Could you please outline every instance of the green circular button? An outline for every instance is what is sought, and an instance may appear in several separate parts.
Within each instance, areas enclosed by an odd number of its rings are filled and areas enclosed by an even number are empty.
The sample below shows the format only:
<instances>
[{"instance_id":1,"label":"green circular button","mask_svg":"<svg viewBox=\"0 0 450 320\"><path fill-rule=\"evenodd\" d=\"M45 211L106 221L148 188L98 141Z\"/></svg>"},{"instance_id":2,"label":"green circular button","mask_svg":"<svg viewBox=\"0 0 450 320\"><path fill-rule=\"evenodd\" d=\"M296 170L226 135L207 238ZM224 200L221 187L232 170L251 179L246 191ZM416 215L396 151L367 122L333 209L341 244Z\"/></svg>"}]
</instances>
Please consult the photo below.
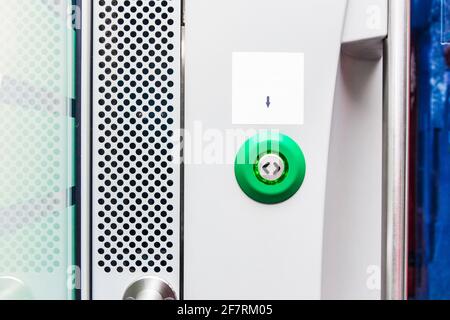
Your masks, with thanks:
<instances>
[{"instance_id":1,"label":"green circular button","mask_svg":"<svg viewBox=\"0 0 450 320\"><path fill-rule=\"evenodd\" d=\"M285 201L294 195L300 188L304 180L306 171L306 163L304 155L301 149L296 142L289 137L280 133L266 132L255 136L246 141L237 154L235 162L235 175L238 183L241 188L248 196L256 201L267 204L275 204Z\"/></svg>"}]
</instances>

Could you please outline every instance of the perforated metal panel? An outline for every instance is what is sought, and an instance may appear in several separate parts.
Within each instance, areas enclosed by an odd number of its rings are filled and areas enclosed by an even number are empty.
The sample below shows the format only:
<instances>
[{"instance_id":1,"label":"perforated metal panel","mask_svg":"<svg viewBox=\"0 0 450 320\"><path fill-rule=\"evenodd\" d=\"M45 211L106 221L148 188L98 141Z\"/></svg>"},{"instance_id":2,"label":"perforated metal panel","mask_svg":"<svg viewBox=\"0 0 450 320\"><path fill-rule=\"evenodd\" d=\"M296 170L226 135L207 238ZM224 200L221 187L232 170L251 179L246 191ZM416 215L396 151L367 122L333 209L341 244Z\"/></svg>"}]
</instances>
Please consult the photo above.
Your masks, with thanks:
<instances>
[{"instance_id":1,"label":"perforated metal panel","mask_svg":"<svg viewBox=\"0 0 450 320\"><path fill-rule=\"evenodd\" d=\"M0 298L64 299L71 296L67 283L68 269L72 262L72 210L69 197L72 184L71 131L69 112L71 92L71 61L70 56L72 32L67 24L67 11L72 2L63 0L54 1L42 0L2 0L0 7L0 216ZM12 292L15 285L20 287L19 291Z\"/></svg>"},{"instance_id":2,"label":"perforated metal panel","mask_svg":"<svg viewBox=\"0 0 450 320\"><path fill-rule=\"evenodd\" d=\"M109 298L120 299L129 285L134 281L144 276L156 276L168 282L177 290L179 286L179 264L180 220L179 195L180 185L179 160L174 152L179 137L180 119L180 55L181 4L179 0L151 1L102 0L93 2L93 39L92 156L92 298L97 299Z\"/></svg>"}]
</instances>

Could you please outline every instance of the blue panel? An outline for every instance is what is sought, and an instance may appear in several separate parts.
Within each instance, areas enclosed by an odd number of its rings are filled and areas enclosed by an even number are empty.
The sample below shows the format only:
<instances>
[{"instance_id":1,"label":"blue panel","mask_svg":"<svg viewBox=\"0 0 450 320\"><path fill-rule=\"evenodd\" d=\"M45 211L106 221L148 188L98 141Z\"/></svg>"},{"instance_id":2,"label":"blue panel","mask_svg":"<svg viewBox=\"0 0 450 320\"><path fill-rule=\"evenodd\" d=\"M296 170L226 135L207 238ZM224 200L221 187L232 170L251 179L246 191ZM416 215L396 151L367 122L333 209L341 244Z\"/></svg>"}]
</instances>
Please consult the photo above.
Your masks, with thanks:
<instances>
[{"instance_id":1,"label":"blue panel","mask_svg":"<svg viewBox=\"0 0 450 320\"><path fill-rule=\"evenodd\" d=\"M410 299L450 299L450 114L449 110L450 98L450 46L442 43L450 40L450 0L412 0L412 29L413 55L415 68L413 76L412 111L413 136L412 147L414 154L412 161L413 169L412 189L413 193L413 207L410 213L411 224L410 228L410 284L409 289Z\"/></svg>"}]
</instances>

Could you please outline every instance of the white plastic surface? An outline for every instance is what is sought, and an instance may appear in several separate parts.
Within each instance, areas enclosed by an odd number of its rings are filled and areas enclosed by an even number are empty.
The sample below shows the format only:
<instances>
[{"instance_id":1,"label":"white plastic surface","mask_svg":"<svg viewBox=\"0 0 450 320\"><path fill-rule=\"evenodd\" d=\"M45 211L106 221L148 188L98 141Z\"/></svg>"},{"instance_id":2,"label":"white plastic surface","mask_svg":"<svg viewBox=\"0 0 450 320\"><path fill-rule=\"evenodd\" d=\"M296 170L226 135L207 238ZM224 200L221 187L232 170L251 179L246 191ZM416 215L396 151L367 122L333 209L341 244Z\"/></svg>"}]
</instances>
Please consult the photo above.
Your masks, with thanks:
<instances>
[{"instance_id":1,"label":"white plastic surface","mask_svg":"<svg viewBox=\"0 0 450 320\"><path fill-rule=\"evenodd\" d=\"M226 150L219 147L216 154L223 154L223 161L187 161L185 168L185 299L320 299L321 293L323 222L330 131L336 75L347 1L331 0L297 1L293 0L272 1L268 0L191 0L186 2L186 34L185 77L186 128L197 143L207 142L203 156L213 153L213 139L229 142L225 134L240 132L249 137L252 131L260 129L276 129L298 141L305 154L307 165L306 179L300 191L288 201L277 205L263 205L248 198L237 185L233 170L234 157L243 139ZM303 52L305 59L305 125L244 126L232 124L232 52ZM198 146L194 143L187 145L187 154L197 154ZM198 134L199 126L204 130Z\"/></svg>"},{"instance_id":2,"label":"white plastic surface","mask_svg":"<svg viewBox=\"0 0 450 320\"><path fill-rule=\"evenodd\" d=\"M387 34L387 19L388 15L387 6L387 0L349 0L348 5L345 26L343 36L343 43L348 43L368 40L371 39L384 38Z\"/></svg>"},{"instance_id":3,"label":"white plastic surface","mask_svg":"<svg viewBox=\"0 0 450 320\"><path fill-rule=\"evenodd\" d=\"M322 299L381 299L381 290L382 202L382 155L383 71L383 59L373 61L359 60L343 55L340 62L335 97L329 157L324 228L322 287Z\"/></svg>"}]
</instances>

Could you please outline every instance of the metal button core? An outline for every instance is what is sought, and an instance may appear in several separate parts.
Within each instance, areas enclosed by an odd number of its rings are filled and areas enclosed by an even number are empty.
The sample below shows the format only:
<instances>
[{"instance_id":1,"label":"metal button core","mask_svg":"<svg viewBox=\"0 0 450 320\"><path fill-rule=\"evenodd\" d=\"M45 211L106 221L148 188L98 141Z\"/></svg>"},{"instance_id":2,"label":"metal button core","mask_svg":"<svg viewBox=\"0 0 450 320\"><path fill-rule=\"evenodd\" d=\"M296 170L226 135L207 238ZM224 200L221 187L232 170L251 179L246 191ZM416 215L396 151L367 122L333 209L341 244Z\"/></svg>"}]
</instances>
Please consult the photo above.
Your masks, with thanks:
<instances>
[{"instance_id":1,"label":"metal button core","mask_svg":"<svg viewBox=\"0 0 450 320\"><path fill-rule=\"evenodd\" d=\"M258 165L258 172L261 177L266 180L272 182L276 181L282 177L285 171L285 164L283 159L279 155L275 154L266 154L259 160Z\"/></svg>"},{"instance_id":2,"label":"metal button core","mask_svg":"<svg viewBox=\"0 0 450 320\"><path fill-rule=\"evenodd\" d=\"M123 300L176 300L176 296L174 290L170 286L170 285L161 279L153 277L148 277L139 280L135 282L130 286L127 289L124 295Z\"/></svg>"}]
</instances>

